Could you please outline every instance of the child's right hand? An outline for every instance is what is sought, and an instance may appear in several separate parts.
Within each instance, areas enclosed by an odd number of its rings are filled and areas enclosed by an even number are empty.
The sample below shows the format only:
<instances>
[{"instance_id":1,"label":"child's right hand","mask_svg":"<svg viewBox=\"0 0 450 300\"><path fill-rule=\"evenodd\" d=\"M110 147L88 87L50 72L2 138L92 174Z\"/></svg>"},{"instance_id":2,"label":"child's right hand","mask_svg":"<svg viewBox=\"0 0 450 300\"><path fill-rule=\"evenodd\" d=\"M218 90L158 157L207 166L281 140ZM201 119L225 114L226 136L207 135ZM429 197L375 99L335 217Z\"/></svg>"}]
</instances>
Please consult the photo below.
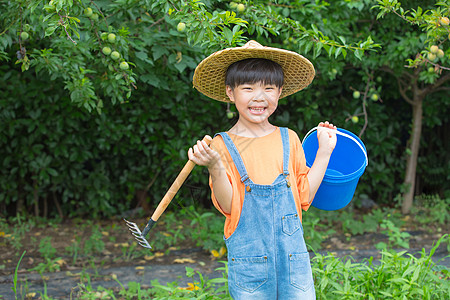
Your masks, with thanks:
<instances>
[{"instance_id":1,"label":"child's right hand","mask_svg":"<svg viewBox=\"0 0 450 300\"><path fill-rule=\"evenodd\" d=\"M212 168L221 161L219 153L215 151L207 145L205 141L197 141L197 144L192 147L188 150L188 156L191 161L198 165L208 167L208 169Z\"/></svg>"}]
</instances>

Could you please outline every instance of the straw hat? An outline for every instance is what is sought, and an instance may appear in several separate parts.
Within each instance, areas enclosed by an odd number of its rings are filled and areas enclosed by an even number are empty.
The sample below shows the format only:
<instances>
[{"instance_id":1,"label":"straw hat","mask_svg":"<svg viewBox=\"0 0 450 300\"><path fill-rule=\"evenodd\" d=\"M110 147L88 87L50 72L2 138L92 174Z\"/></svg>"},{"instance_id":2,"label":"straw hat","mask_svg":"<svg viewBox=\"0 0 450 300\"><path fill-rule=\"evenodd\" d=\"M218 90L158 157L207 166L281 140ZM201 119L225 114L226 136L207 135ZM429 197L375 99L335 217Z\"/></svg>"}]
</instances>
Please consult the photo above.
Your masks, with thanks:
<instances>
[{"instance_id":1,"label":"straw hat","mask_svg":"<svg viewBox=\"0 0 450 300\"><path fill-rule=\"evenodd\" d=\"M226 94L225 79L226 72L229 66L234 62L249 58L262 58L271 60L277 63L282 67L284 74L284 84L280 99L303 89L307 87L313 80L315 73L314 67L310 61L297 53L287 50L263 46L255 41L251 40L241 47L229 48L213 53L202 61L195 70L193 78L193 84L196 89L205 95L218 101L231 102Z\"/></svg>"}]
</instances>

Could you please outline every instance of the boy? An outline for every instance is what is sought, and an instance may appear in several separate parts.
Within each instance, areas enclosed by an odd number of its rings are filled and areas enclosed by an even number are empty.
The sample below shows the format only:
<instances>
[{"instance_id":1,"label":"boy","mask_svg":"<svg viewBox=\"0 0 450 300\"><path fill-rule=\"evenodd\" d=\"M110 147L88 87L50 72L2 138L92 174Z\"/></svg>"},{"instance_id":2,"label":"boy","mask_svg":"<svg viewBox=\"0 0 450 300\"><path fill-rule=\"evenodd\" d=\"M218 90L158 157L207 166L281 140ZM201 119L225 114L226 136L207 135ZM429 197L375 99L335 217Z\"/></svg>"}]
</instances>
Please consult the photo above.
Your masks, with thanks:
<instances>
[{"instance_id":1,"label":"boy","mask_svg":"<svg viewBox=\"0 0 450 300\"><path fill-rule=\"evenodd\" d=\"M238 122L227 132L220 133L214 138L210 147L200 141L188 151L189 159L199 165L205 166L209 169L213 203L225 216L224 237L228 251L228 274L230 295L235 299L316 299L309 257L303 237L303 229L301 225L301 210L307 210L322 180L336 142L335 126L327 122L319 124L318 135L319 148L312 168L307 167L302 147L298 137L294 131L272 125L268 119L277 107L279 99L307 87L314 77L314 68L307 59L296 53L276 48L264 47L254 41L250 41L245 46L226 49L215 53L203 60L195 70L194 85L199 91L214 99L234 103L239 114Z\"/></svg>"}]
</instances>

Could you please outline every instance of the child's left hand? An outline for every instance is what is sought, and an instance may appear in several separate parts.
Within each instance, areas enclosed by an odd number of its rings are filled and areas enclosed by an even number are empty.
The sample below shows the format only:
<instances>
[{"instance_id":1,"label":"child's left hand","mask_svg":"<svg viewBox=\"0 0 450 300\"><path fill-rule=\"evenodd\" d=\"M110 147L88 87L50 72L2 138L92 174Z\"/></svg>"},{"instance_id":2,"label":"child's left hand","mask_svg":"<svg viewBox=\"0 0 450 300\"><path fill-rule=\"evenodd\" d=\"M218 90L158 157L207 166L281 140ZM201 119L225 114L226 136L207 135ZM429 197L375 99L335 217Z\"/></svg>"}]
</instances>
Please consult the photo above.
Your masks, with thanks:
<instances>
[{"instance_id":1,"label":"child's left hand","mask_svg":"<svg viewBox=\"0 0 450 300\"><path fill-rule=\"evenodd\" d=\"M319 151L324 151L330 154L332 153L336 145L337 140L336 133L333 131L337 130L337 127L327 121L325 122L320 122L318 126L317 132L317 136L319 144Z\"/></svg>"}]
</instances>

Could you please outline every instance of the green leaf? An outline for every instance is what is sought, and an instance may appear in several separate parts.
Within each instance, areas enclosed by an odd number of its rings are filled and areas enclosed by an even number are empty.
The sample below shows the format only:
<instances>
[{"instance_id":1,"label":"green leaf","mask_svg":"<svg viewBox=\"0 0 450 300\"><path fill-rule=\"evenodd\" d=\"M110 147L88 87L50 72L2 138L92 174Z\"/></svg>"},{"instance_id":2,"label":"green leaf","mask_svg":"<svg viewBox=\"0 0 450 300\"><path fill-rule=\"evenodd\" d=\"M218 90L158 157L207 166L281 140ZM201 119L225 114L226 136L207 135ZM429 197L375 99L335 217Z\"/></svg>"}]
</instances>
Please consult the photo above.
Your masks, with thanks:
<instances>
[{"instance_id":1,"label":"green leaf","mask_svg":"<svg viewBox=\"0 0 450 300\"><path fill-rule=\"evenodd\" d=\"M53 34L57 27L55 26L49 26L51 27L47 27L45 31L45 37L49 36Z\"/></svg>"},{"instance_id":2,"label":"green leaf","mask_svg":"<svg viewBox=\"0 0 450 300\"><path fill-rule=\"evenodd\" d=\"M360 49L356 49L354 53L356 57L360 60L362 60L362 57L364 53L364 51Z\"/></svg>"}]
</instances>

